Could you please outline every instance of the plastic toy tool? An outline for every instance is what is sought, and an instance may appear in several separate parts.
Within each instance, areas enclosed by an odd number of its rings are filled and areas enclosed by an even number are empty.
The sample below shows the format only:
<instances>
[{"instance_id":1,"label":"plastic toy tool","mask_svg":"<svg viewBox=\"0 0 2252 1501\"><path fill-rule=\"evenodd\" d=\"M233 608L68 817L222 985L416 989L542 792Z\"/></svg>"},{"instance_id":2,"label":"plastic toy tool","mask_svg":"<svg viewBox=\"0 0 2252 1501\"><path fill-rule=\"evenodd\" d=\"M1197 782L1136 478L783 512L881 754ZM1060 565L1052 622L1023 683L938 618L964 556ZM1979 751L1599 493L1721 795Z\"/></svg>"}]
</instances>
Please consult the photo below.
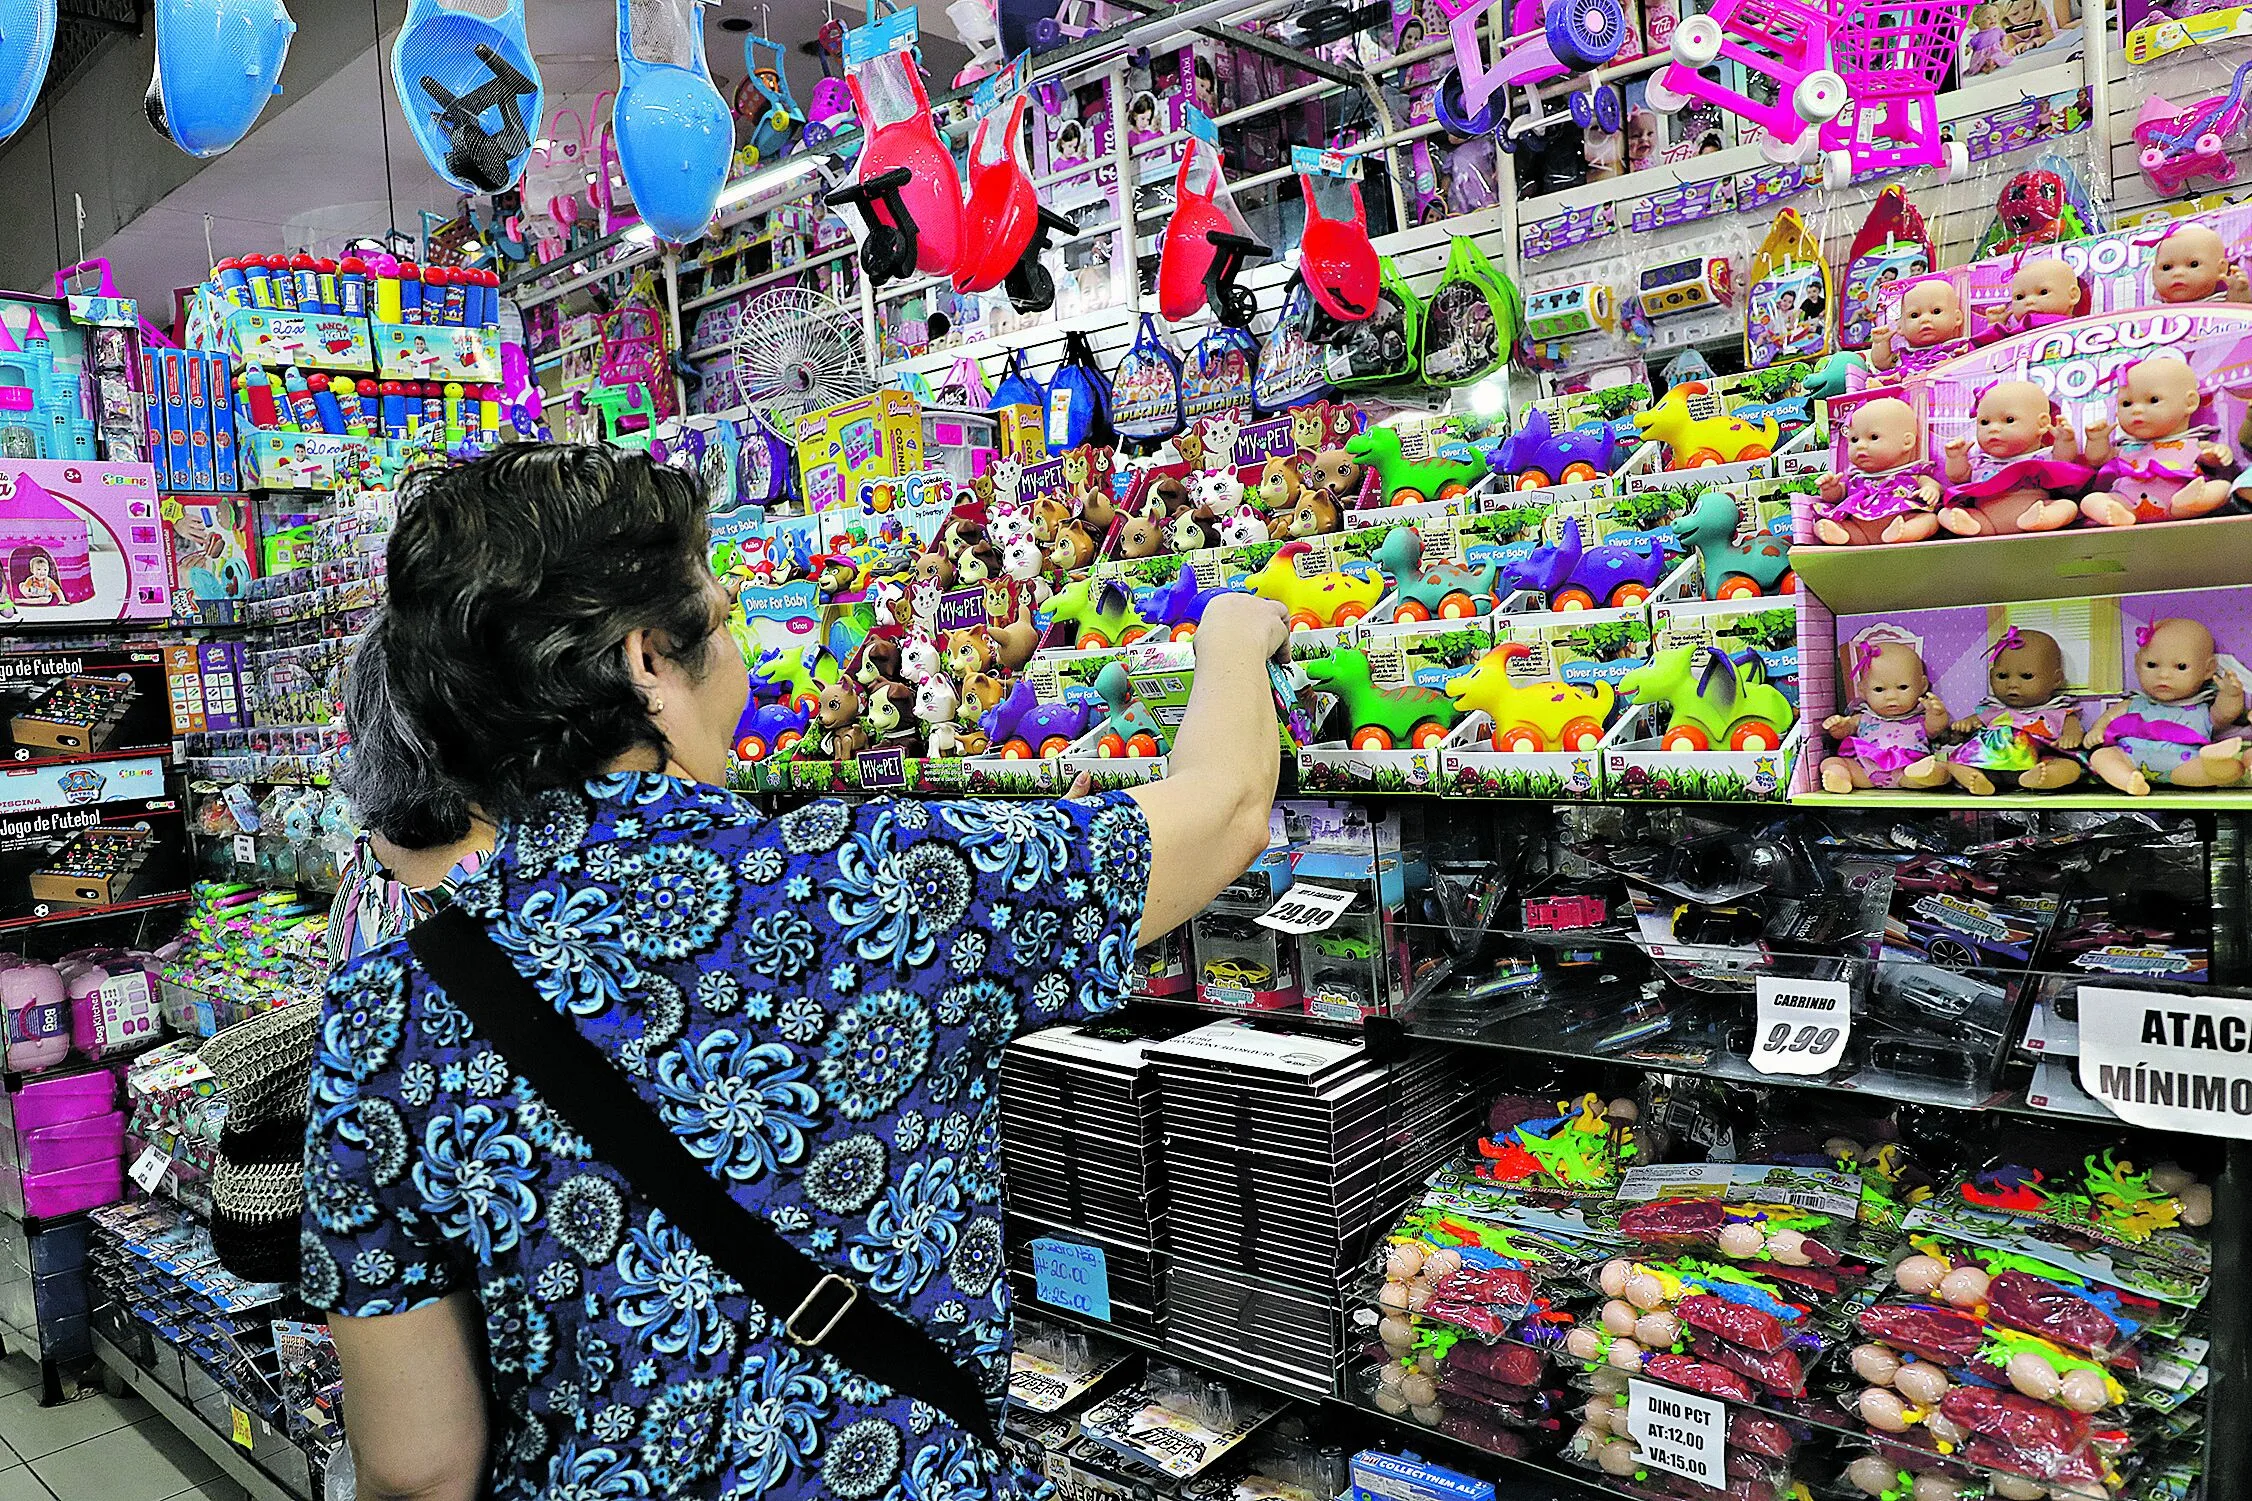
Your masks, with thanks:
<instances>
[{"instance_id":1,"label":"plastic toy tool","mask_svg":"<svg viewBox=\"0 0 2252 1501\"><path fill-rule=\"evenodd\" d=\"M1030 97L1021 94L977 121L969 153L969 197L964 214L969 231L952 279L958 293L980 292L1005 283L1012 303L1019 312L1036 313L1053 305L1054 289L1051 275L1041 261L1051 233L1068 233L1075 227L1071 219L1038 204L1025 155L1024 120Z\"/></svg>"},{"instance_id":2,"label":"plastic toy tool","mask_svg":"<svg viewBox=\"0 0 2252 1501\"><path fill-rule=\"evenodd\" d=\"M1158 284L1160 313L1171 322L1192 317L1199 305L1207 303L1223 325L1246 328L1257 310L1253 295L1234 281L1248 258L1268 258L1273 252L1250 235L1229 194L1216 144L1193 134L1175 180L1175 207L1169 220L1160 257Z\"/></svg>"},{"instance_id":3,"label":"plastic toy tool","mask_svg":"<svg viewBox=\"0 0 2252 1501\"><path fill-rule=\"evenodd\" d=\"M532 135L525 122L542 118L543 92L539 73L526 36L523 0L510 0L495 18L452 7L447 0L413 0L392 51L394 85L405 106L408 125L435 173L463 192L489 194L506 191L520 180L531 155Z\"/></svg>"},{"instance_id":4,"label":"plastic toy tool","mask_svg":"<svg viewBox=\"0 0 2252 1501\"><path fill-rule=\"evenodd\" d=\"M151 116L180 149L199 158L219 155L234 146L254 125L267 99L280 91L280 78L295 24L282 0L159 0L155 10L155 71L150 91Z\"/></svg>"},{"instance_id":5,"label":"plastic toy tool","mask_svg":"<svg viewBox=\"0 0 2252 1501\"><path fill-rule=\"evenodd\" d=\"M715 211L734 149L733 123L727 104L710 78L704 54L702 23L694 0L619 0L618 52L621 82L612 114L618 162L641 219L666 240L682 244L702 234Z\"/></svg>"},{"instance_id":6,"label":"plastic toy tool","mask_svg":"<svg viewBox=\"0 0 2252 1501\"><path fill-rule=\"evenodd\" d=\"M963 251L963 190L954 157L937 133L912 46L914 12L909 9L847 33L848 82L855 108L867 136L848 183L826 194L829 205L850 205L859 211L868 230L859 250L862 267L876 285L915 273L951 275L961 263Z\"/></svg>"},{"instance_id":7,"label":"plastic toy tool","mask_svg":"<svg viewBox=\"0 0 2252 1501\"><path fill-rule=\"evenodd\" d=\"M57 0L0 0L0 141L12 136L25 122L43 87L58 27Z\"/></svg>"},{"instance_id":8,"label":"plastic toy tool","mask_svg":"<svg viewBox=\"0 0 2252 1501\"><path fill-rule=\"evenodd\" d=\"M1368 234L1363 203L1358 182L1307 169L1315 163L1301 161L1299 175L1307 215L1300 241L1300 270L1321 314L1334 324L1365 322L1376 310L1381 273L1378 256ZM1336 330L1316 328L1316 342L1329 342L1322 335ZM1331 212L1349 203L1345 213Z\"/></svg>"},{"instance_id":9,"label":"plastic toy tool","mask_svg":"<svg viewBox=\"0 0 2252 1501\"><path fill-rule=\"evenodd\" d=\"M806 114L790 91L781 45L761 36L746 33L744 47L746 77L737 90L738 114L743 114L744 91L748 89L763 106L753 120L749 142L761 163L774 161L786 153L806 122ZM758 58L762 48L771 59L763 65Z\"/></svg>"}]
</instances>

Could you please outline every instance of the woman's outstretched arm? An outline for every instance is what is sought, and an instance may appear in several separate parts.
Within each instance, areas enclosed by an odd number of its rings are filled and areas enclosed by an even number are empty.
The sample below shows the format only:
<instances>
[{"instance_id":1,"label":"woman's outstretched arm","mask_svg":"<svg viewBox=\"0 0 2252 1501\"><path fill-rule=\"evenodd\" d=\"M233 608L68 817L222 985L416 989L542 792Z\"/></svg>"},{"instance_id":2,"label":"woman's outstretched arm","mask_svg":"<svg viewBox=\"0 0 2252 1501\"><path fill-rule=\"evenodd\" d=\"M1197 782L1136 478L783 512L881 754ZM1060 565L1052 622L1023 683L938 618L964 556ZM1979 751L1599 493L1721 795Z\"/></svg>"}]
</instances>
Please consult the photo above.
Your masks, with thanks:
<instances>
[{"instance_id":1,"label":"woman's outstretched arm","mask_svg":"<svg viewBox=\"0 0 2252 1501\"><path fill-rule=\"evenodd\" d=\"M1196 669L1189 704L1173 742L1166 779L1132 790L1150 826L1151 865L1138 942L1145 945L1196 915L1265 850L1280 761L1278 720L1267 664L1288 638L1287 614L1280 605L1245 593L1216 596L1207 608L1196 637Z\"/></svg>"}]
</instances>

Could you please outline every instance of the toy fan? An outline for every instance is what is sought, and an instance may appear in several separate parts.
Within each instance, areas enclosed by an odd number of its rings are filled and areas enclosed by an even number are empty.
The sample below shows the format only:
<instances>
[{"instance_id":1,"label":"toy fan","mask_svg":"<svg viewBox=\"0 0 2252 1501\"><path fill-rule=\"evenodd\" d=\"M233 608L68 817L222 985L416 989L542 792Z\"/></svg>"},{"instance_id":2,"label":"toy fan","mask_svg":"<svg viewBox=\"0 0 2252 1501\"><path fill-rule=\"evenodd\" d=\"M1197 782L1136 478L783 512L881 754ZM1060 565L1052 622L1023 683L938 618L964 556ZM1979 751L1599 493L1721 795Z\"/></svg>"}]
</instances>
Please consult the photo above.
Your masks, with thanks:
<instances>
[{"instance_id":1,"label":"toy fan","mask_svg":"<svg viewBox=\"0 0 2252 1501\"><path fill-rule=\"evenodd\" d=\"M955 291L962 293L985 291L1005 281L1013 306L1025 314L1045 310L1055 299L1051 275L1041 261L1050 232L1068 232L1075 227L1069 218L1039 205L1024 155L1024 119L1030 99L1020 92L1011 102L978 120L969 155L970 191L964 217L974 230L953 275Z\"/></svg>"},{"instance_id":2,"label":"toy fan","mask_svg":"<svg viewBox=\"0 0 2252 1501\"><path fill-rule=\"evenodd\" d=\"M1247 327L1256 309L1253 295L1233 282L1248 256L1268 257L1272 251L1252 238L1232 202L1215 144L1192 136L1176 177L1174 210L1169 220L1161 250L1158 283L1160 313L1170 322L1185 320L1207 301L1223 325Z\"/></svg>"},{"instance_id":3,"label":"toy fan","mask_svg":"<svg viewBox=\"0 0 2252 1501\"><path fill-rule=\"evenodd\" d=\"M797 416L868 394L876 385L861 333L857 310L802 288L778 288L763 294L746 307L732 338L733 369L742 399L774 431L793 433Z\"/></svg>"},{"instance_id":4,"label":"toy fan","mask_svg":"<svg viewBox=\"0 0 2252 1501\"><path fill-rule=\"evenodd\" d=\"M159 0L155 13L155 68L149 93L150 117L180 149L198 158L220 155L241 140L255 123L267 99L280 91L279 79L296 26L282 0Z\"/></svg>"},{"instance_id":5,"label":"toy fan","mask_svg":"<svg viewBox=\"0 0 2252 1501\"><path fill-rule=\"evenodd\" d=\"M25 122L43 87L58 27L57 0L0 0L0 141L12 136Z\"/></svg>"},{"instance_id":6,"label":"toy fan","mask_svg":"<svg viewBox=\"0 0 2252 1501\"><path fill-rule=\"evenodd\" d=\"M1361 322L1374 315L1381 272L1377 255L1368 235L1359 183L1302 171L1299 175L1307 214L1300 242L1300 272L1322 313L1339 323ZM1341 187L1350 191L1350 216L1332 215L1321 206L1325 187L1333 198Z\"/></svg>"},{"instance_id":7,"label":"toy fan","mask_svg":"<svg viewBox=\"0 0 2252 1501\"><path fill-rule=\"evenodd\" d=\"M867 228L860 250L861 265L875 285L919 271L934 275L952 274L961 261L964 194L953 154L937 134L917 63L910 51L886 51L857 64L846 79L860 120L868 134L848 184L828 192L829 205L850 204L858 208Z\"/></svg>"},{"instance_id":8,"label":"toy fan","mask_svg":"<svg viewBox=\"0 0 2252 1501\"><path fill-rule=\"evenodd\" d=\"M449 0L413 0L392 52L393 80L412 132L435 173L462 192L490 194L506 191L520 179L531 154L532 135L525 123L541 119L543 98L540 76L526 37L523 0L510 0L494 19L448 7Z\"/></svg>"},{"instance_id":9,"label":"toy fan","mask_svg":"<svg viewBox=\"0 0 2252 1501\"><path fill-rule=\"evenodd\" d=\"M621 84L613 107L612 122L618 160L639 215L656 233L671 242L684 243L702 234L714 214L734 149L732 116L706 68L702 27L694 0L619 0L618 50Z\"/></svg>"}]
</instances>

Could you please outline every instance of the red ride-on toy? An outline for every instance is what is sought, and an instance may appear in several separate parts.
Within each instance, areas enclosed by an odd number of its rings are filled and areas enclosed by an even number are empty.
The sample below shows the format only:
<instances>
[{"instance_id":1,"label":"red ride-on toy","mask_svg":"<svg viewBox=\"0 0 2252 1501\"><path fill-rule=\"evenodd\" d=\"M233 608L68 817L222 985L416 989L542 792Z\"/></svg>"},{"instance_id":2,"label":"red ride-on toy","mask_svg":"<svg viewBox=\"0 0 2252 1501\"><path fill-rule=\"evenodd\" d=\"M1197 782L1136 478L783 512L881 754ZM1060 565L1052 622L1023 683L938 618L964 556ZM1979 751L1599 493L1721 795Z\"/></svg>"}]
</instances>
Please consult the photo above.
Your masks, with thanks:
<instances>
[{"instance_id":1,"label":"red ride-on toy","mask_svg":"<svg viewBox=\"0 0 2252 1501\"><path fill-rule=\"evenodd\" d=\"M1246 328L1256 312L1256 301L1250 290L1235 285L1235 279L1248 257L1268 258L1273 252L1250 236L1230 202L1217 148L1193 137L1176 176L1176 202L1165 233L1158 276L1159 311L1170 322L1186 320L1207 302L1221 324Z\"/></svg>"},{"instance_id":2,"label":"red ride-on toy","mask_svg":"<svg viewBox=\"0 0 2252 1501\"><path fill-rule=\"evenodd\" d=\"M877 285L916 273L951 275L963 255L963 190L953 154L938 136L918 68L911 52L888 52L864 61L846 79L859 117L868 134L848 184L828 192L826 203L856 207L868 228L860 250L861 265Z\"/></svg>"},{"instance_id":3,"label":"red ride-on toy","mask_svg":"<svg viewBox=\"0 0 2252 1501\"><path fill-rule=\"evenodd\" d=\"M1053 277L1041 262L1051 233L1068 233L1075 228L1072 220L1039 204L1024 154L1024 119L1030 99L1021 93L1007 105L982 118L976 125L969 156L970 188L964 218L967 229L962 257L952 276L957 293L982 292L1005 282L1013 306L1022 314L1043 311L1054 303Z\"/></svg>"}]
</instances>

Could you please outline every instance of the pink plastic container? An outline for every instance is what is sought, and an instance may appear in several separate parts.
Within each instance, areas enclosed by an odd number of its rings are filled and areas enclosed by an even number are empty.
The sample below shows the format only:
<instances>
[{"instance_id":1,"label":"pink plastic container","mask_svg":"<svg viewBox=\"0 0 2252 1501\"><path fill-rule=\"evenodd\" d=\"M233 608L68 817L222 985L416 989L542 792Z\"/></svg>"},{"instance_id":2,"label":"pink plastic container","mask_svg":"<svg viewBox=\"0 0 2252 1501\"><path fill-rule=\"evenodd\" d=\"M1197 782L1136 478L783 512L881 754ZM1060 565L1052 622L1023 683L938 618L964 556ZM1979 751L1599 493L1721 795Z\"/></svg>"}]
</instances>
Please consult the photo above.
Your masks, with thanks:
<instances>
[{"instance_id":1,"label":"pink plastic container","mask_svg":"<svg viewBox=\"0 0 2252 1501\"><path fill-rule=\"evenodd\" d=\"M121 1156L102 1161L40 1174L26 1173L23 1182L26 1215L38 1218L53 1217L121 1202L123 1195L123 1165Z\"/></svg>"},{"instance_id":2,"label":"pink plastic container","mask_svg":"<svg viewBox=\"0 0 2252 1501\"><path fill-rule=\"evenodd\" d=\"M156 983L137 956L114 950L90 950L64 957L57 962L70 1002L71 1047L81 1055L93 1060L136 1049L154 1041L163 1033Z\"/></svg>"},{"instance_id":3,"label":"pink plastic container","mask_svg":"<svg viewBox=\"0 0 2252 1501\"><path fill-rule=\"evenodd\" d=\"M68 998L64 979L56 966L19 961L0 970L0 1009L5 1011L8 1069L21 1073L56 1067L67 1058L70 1050Z\"/></svg>"},{"instance_id":4,"label":"pink plastic container","mask_svg":"<svg viewBox=\"0 0 2252 1501\"><path fill-rule=\"evenodd\" d=\"M119 1077L109 1069L102 1069L55 1079L26 1082L13 1096L13 1115L19 1137L58 1125L106 1115L117 1107Z\"/></svg>"},{"instance_id":5,"label":"pink plastic container","mask_svg":"<svg viewBox=\"0 0 2252 1501\"><path fill-rule=\"evenodd\" d=\"M113 1111L107 1115L47 1127L21 1136L23 1170L29 1178L123 1158L125 1119L123 1111Z\"/></svg>"}]
</instances>

